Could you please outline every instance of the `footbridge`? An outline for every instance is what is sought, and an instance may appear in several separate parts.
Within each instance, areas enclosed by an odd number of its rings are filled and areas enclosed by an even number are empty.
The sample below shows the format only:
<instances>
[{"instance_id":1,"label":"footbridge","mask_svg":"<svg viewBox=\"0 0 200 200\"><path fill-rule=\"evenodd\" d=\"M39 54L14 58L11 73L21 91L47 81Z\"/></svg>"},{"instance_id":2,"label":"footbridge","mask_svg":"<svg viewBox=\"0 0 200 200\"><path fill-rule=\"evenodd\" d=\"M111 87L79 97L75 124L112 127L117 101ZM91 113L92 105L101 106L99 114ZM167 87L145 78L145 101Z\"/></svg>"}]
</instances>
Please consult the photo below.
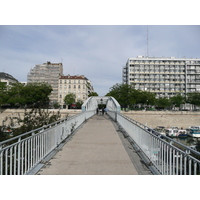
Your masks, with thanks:
<instances>
[{"instance_id":1,"label":"footbridge","mask_svg":"<svg viewBox=\"0 0 200 200\"><path fill-rule=\"evenodd\" d=\"M120 104L112 97L91 97L86 100L82 106L82 112L74 116L56 122L32 131L20 135L0 143L0 175L7 175L60 174L116 174L128 174L132 175L145 174L174 175L182 175L193 174L195 175L200 173L200 153L188 147L181 144L170 138L166 137L144 125L120 113ZM99 105L106 105L107 112L104 116L102 113L97 115L96 110Z\"/></svg>"}]
</instances>

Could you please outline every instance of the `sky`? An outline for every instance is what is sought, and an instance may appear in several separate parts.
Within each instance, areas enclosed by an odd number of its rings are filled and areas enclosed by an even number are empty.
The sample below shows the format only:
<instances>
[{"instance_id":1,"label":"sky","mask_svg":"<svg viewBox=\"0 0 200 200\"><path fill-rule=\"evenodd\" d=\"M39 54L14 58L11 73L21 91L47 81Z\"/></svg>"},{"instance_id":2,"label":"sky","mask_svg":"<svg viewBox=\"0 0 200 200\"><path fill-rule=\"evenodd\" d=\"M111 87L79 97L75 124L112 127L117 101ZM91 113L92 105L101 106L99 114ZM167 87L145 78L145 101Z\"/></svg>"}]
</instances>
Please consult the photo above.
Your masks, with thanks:
<instances>
[{"instance_id":1,"label":"sky","mask_svg":"<svg viewBox=\"0 0 200 200\"><path fill-rule=\"evenodd\" d=\"M101 16L104 16L104 20L98 18L92 9L83 12L80 8L83 4L76 6L77 1L73 1L73 6L77 8L76 13L68 10L65 23L61 20L54 21L54 16L65 13L61 5L59 13L46 12L41 18L41 7L31 8L29 16L27 10L23 9L26 15L18 16L19 10L15 11L15 17L7 21L0 21L0 52L0 72L4 72L11 75L21 82L26 82L28 74L31 68L34 68L36 64L41 64L49 61L53 63L63 62L64 75L84 75L91 81L95 91L101 96L106 95L111 87L117 83L122 83L122 69L125 65L128 59L140 55L147 56L147 28L148 30L148 55L155 57L163 57L192 58L200 58L200 25L186 25L181 21L177 21L173 17L173 22L181 25L169 25L172 21L163 25L159 23L157 24L160 14L172 15L172 12L166 12L166 10L157 10L156 14L145 15L145 20L136 20L134 16L138 16L138 11L133 17L134 20L130 23L130 16L121 21L122 17L120 16L122 8L118 5L117 10L113 8L111 18L109 8L102 11L103 5L98 4L99 10L96 10L97 16L101 11ZM182 14L175 13L178 18L185 15L184 5L182 5ZM34 20L23 21L31 15L34 15ZM155 23L150 22L146 19L151 16L153 20L156 19ZM174 8L169 5L168 10L173 11ZM42 20L47 16L52 20ZM8 12L4 12L5 19ZM184 22L188 23L188 16ZM79 17L74 20L75 14ZM40 17L34 22L36 16ZM129 14L130 8L126 7ZM196 9L193 5L193 12ZM126 15L126 11L121 14ZM12 20L16 17L17 21ZM85 19L82 22L81 17ZM110 7L114 8L111 3ZM9 12L13 13L14 9ZM187 9L189 5L185 5ZM91 21L94 17L95 21ZM48 25L50 24L58 24L56 25Z\"/></svg>"},{"instance_id":2,"label":"sky","mask_svg":"<svg viewBox=\"0 0 200 200\"><path fill-rule=\"evenodd\" d=\"M49 61L53 63L63 62L64 75L85 75L91 81L95 91L101 96L106 95L111 87L117 83L122 83L122 67L125 66L127 59L133 57L140 55L147 56L147 28L148 30L148 52L149 56L162 57L167 57L174 56L178 58L200 58L200 26L184 25L152 25L64 25L37 25L5 25L0 25L0 71L10 74L21 82L27 81L27 75L31 69L37 64L41 64Z\"/></svg>"}]
</instances>

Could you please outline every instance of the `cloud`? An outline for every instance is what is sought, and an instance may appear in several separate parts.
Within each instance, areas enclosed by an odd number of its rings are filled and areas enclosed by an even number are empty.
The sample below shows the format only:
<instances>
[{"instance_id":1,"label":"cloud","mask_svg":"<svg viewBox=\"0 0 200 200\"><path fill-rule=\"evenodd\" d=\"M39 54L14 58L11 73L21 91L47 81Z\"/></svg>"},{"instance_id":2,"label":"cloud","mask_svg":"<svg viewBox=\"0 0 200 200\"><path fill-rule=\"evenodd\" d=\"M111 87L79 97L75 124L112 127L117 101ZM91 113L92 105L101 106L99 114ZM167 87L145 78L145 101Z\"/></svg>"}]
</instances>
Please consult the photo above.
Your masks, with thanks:
<instances>
[{"instance_id":1,"label":"cloud","mask_svg":"<svg viewBox=\"0 0 200 200\"><path fill-rule=\"evenodd\" d=\"M135 26L130 25L110 26L68 26L70 25L60 26L0 26L0 56L1 64L0 71L4 71L12 75L20 81L26 81L28 72L37 64L41 64L47 61L56 62L63 62L64 68L64 73L73 75L76 74L85 75L92 83L96 92L102 96L109 92L109 88L115 84L122 82L122 68L126 63L127 59L139 55L147 55L147 27L149 31L149 56L163 56L167 57L172 56L185 57L198 57L200 50L200 26Z\"/></svg>"}]
</instances>

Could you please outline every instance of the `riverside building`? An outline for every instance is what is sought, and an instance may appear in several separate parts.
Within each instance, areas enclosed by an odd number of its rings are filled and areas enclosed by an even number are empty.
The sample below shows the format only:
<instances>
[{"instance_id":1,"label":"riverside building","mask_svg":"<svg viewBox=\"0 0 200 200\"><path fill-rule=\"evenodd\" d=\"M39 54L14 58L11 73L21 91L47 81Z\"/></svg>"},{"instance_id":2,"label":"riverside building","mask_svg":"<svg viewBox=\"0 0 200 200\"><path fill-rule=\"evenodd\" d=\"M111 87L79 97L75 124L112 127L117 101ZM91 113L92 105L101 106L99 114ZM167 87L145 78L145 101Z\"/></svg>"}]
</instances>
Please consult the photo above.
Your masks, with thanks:
<instances>
[{"instance_id":1,"label":"riverside building","mask_svg":"<svg viewBox=\"0 0 200 200\"><path fill-rule=\"evenodd\" d=\"M136 58L129 58L127 62L125 67L123 67L123 83L126 84L131 84L131 83L135 84L135 89L137 89L150 92L155 93L157 97L165 97L169 98L178 94L184 95L191 92L200 92L200 59L177 58L173 57L166 58L162 57L158 58L159 57L149 57L139 56Z\"/></svg>"},{"instance_id":2,"label":"riverside building","mask_svg":"<svg viewBox=\"0 0 200 200\"><path fill-rule=\"evenodd\" d=\"M16 79L11 75L7 73L1 72L0 73L0 82L1 82L8 86L13 84L14 83L18 83L18 80Z\"/></svg>"},{"instance_id":3,"label":"riverside building","mask_svg":"<svg viewBox=\"0 0 200 200\"><path fill-rule=\"evenodd\" d=\"M50 85L51 85L53 90L50 96L50 100L52 104L58 102L58 81L59 77L63 75L63 64L61 63L52 63L48 61L47 63L40 64L36 65L32 70L31 68L29 75L28 73L27 79L28 83L35 82L46 82Z\"/></svg>"},{"instance_id":4,"label":"riverside building","mask_svg":"<svg viewBox=\"0 0 200 200\"><path fill-rule=\"evenodd\" d=\"M64 102L64 99L67 94L74 93L76 96L76 102L79 101L79 100L84 102L88 97L89 94L93 92L94 92L93 86L92 86L90 81L83 75L79 76L79 75L72 76L69 75L65 76L60 76L58 84L59 91L58 94L58 101L61 106L61 107L65 108L66 106Z\"/></svg>"}]
</instances>

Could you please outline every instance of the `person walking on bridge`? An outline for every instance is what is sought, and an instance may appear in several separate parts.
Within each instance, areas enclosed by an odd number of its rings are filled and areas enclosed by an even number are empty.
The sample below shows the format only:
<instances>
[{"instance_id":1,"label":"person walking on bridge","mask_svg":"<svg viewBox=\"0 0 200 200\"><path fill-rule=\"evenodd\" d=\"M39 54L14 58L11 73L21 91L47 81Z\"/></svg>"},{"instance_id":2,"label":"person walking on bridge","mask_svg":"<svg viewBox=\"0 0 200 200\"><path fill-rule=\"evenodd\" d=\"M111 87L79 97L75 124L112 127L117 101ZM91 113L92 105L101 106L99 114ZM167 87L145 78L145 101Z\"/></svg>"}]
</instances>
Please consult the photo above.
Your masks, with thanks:
<instances>
[{"instance_id":1,"label":"person walking on bridge","mask_svg":"<svg viewBox=\"0 0 200 200\"><path fill-rule=\"evenodd\" d=\"M104 115L104 111L105 111L103 106L102 109L102 115Z\"/></svg>"},{"instance_id":2,"label":"person walking on bridge","mask_svg":"<svg viewBox=\"0 0 200 200\"><path fill-rule=\"evenodd\" d=\"M108 109L106 107L104 110L106 115L107 115Z\"/></svg>"},{"instance_id":3,"label":"person walking on bridge","mask_svg":"<svg viewBox=\"0 0 200 200\"><path fill-rule=\"evenodd\" d=\"M96 112L97 116L99 112L99 108L97 107Z\"/></svg>"}]
</instances>

